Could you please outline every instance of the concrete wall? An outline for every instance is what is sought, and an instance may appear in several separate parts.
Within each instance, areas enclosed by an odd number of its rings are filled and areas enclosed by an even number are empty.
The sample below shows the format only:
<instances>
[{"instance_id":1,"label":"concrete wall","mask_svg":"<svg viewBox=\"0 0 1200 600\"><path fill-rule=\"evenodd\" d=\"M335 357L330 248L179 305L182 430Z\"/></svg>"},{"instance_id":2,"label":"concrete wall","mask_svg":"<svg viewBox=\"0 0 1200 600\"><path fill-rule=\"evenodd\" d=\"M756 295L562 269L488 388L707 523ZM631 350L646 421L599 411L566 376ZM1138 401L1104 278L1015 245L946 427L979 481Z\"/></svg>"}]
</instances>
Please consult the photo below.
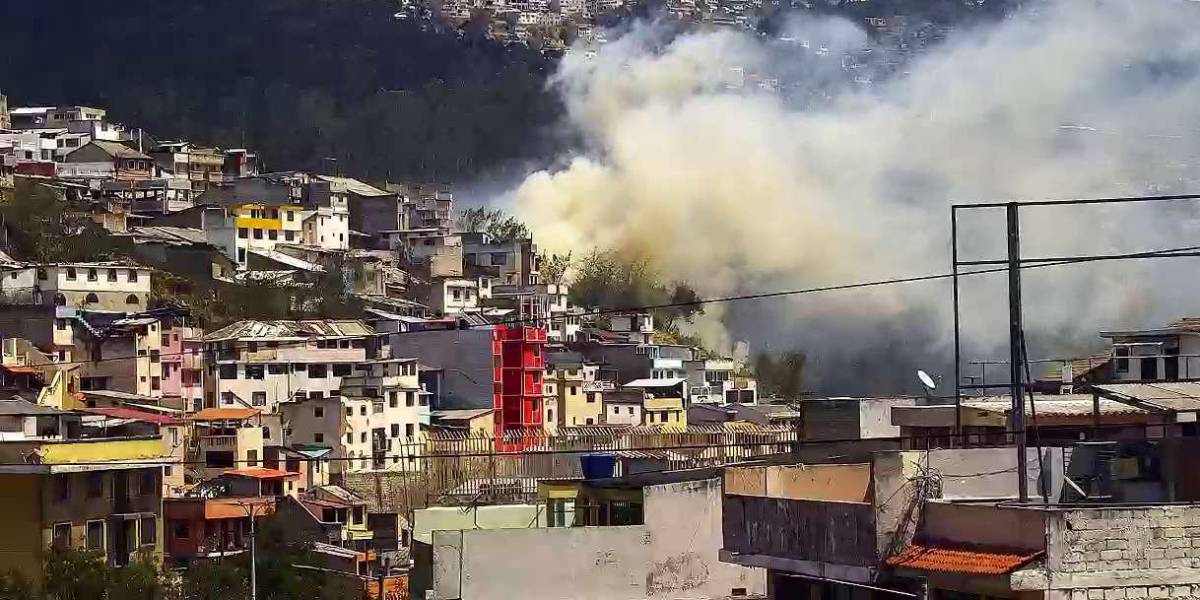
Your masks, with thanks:
<instances>
[{"instance_id":1,"label":"concrete wall","mask_svg":"<svg viewBox=\"0 0 1200 600\"><path fill-rule=\"evenodd\" d=\"M919 538L924 541L962 544L967 546L978 545L997 548L1039 551L1044 549L1046 516L1044 512L997 506L993 504L955 504L935 501L926 503L923 509Z\"/></svg>"},{"instance_id":2,"label":"concrete wall","mask_svg":"<svg viewBox=\"0 0 1200 600\"><path fill-rule=\"evenodd\" d=\"M871 466L867 464L850 464L846 465L786 465L765 467L731 468L725 470L725 491L730 494L806 500L818 500L862 502L870 498Z\"/></svg>"},{"instance_id":3,"label":"concrete wall","mask_svg":"<svg viewBox=\"0 0 1200 600\"><path fill-rule=\"evenodd\" d=\"M1050 573L1048 578L1034 573L1014 578L1013 589L1048 590L1047 600L1078 600L1139 598L1200 597L1200 525L1200 506L1158 506L1137 508L1077 509L1050 514L1047 530L1047 563Z\"/></svg>"},{"instance_id":4,"label":"concrete wall","mask_svg":"<svg viewBox=\"0 0 1200 600\"><path fill-rule=\"evenodd\" d=\"M419 332L390 336L392 356L417 358L422 366L444 370L438 397L431 408L436 410L493 408L493 383L491 338L493 329L489 327L460 330Z\"/></svg>"},{"instance_id":5,"label":"concrete wall","mask_svg":"<svg viewBox=\"0 0 1200 600\"><path fill-rule=\"evenodd\" d=\"M727 597L738 587L751 594L766 592L765 571L721 563L716 555L722 543L720 481L716 479L646 487L644 491L645 525L620 527L581 527L532 529L437 531L433 533L433 598L441 600L463 599L604 600L707 598Z\"/></svg>"},{"instance_id":6,"label":"concrete wall","mask_svg":"<svg viewBox=\"0 0 1200 600\"><path fill-rule=\"evenodd\" d=\"M864 439L883 438L900 437L900 427L892 424L891 416L893 407L898 406L912 406L917 401L913 398L871 398L861 400L859 404L859 417L860 437Z\"/></svg>"},{"instance_id":7,"label":"concrete wall","mask_svg":"<svg viewBox=\"0 0 1200 600\"><path fill-rule=\"evenodd\" d=\"M460 507L433 507L415 510L413 518L413 539L426 544L432 543L434 530L442 530L485 529L483 530L533 528L545 526L545 516L539 506L528 504L477 506L464 510Z\"/></svg>"}]
</instances>

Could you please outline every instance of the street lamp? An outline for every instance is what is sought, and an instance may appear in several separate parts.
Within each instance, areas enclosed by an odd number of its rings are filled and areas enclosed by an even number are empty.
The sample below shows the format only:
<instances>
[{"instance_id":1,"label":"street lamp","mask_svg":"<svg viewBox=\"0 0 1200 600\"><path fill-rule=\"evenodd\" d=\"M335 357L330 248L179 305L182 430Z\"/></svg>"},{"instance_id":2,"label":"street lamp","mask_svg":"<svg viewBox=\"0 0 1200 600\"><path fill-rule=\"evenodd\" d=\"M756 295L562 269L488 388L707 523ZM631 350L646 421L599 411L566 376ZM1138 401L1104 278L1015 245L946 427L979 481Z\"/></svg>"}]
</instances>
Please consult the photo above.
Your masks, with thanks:
<instances>
[{"instance_id":1,"label":"street lamp","mask_svg":"<svg viewBox=\"0 0 1200 600\"><path fill-rule=\"evenodd\" d=\"M256 534L255 517L266 515L267 503L257 503L239 502L237 503L247 514L250 521L250 600L257 600L256 565Z\"/></svg>"}]
</instances>

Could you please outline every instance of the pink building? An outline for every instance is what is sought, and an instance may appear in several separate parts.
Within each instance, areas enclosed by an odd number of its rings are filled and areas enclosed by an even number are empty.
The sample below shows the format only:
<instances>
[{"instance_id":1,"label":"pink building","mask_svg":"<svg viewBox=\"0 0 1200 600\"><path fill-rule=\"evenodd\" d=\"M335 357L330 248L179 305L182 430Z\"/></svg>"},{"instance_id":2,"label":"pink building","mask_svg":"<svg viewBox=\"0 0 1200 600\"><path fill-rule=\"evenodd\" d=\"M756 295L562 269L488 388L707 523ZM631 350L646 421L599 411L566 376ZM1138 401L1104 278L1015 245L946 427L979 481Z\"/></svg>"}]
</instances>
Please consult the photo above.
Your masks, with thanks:
<instances>
[{"instance_id":1,"label":"pink building","mask_svg":"<svg viewBox=\"0 0 1200 600\"><path fill-rule=\"evenodd\" d=\"M202 383L203 365L203 346L202 342L203 330L198 327L175 325L163 328L161 344L162 380L162 389L164 400L177 399L185 410L197 411L203 408L203 387Z\"/></svg>"}]
</instances>

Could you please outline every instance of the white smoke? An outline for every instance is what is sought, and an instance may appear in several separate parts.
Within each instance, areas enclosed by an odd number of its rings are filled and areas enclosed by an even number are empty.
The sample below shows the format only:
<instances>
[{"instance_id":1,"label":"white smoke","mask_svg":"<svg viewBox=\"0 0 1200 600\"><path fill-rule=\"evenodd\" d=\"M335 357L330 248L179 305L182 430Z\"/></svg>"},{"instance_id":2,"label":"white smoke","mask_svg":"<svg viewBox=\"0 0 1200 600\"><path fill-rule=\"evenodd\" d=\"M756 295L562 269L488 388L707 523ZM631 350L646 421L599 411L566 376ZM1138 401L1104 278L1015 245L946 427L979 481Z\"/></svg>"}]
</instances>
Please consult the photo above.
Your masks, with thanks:
<instances>
[{"instance_id":1,"label":"white smoke","mask_svg":"<svg viewBox=\"0 0 1200 600\"><path fill-rule=\"evenodd\" d=\"M810 42L807 49L737 32L697 33L666 40L655 26L639 27L589 58L583 52L567 56L556 78L573 127L585 136L589 147L560 168L532 173L513 193L516 209L547 250L609 248L644 257L670 278L690 282L706 297L948 271L950 203L1078 197L1185 190L1194 192L1200 99L1200 16L1193 2L1154 0L1134 3L1062 0L998 23L959 31L899 72L864 88L834 84L843 51L868 44L858 26L842 20L797 20L789 37ZM848 381L872 388L855 369L910 367L910 362L947 359L950 296L943 282L709 308L699 330L717 345L729 343L725 330L758 346L799 346L809 351L827 389ZM1093 340L1095 329L1187 313L1192 296L1177 290L1156 305L1157 288L1168 282L1181 286L1180 268L1150 261L1119 266L1054 268L1026 274L1026 314L1032 340ZM1196 213L1189 208L1135 207L1024 211L1025 255L1126 251L1185 245ZM994 278L964 288L968 347L989 350L1002 339L1004 287ZM964 257L1003 256L1003 214L972 215L962 226ZM754 84L753 74L798 73L797 87L827 91L829 101L804 108ZM1047 341L1040 353L1060 351L1069 344ZM849 364L897 359L902 365Z\"/></svg>"}]
</instances>

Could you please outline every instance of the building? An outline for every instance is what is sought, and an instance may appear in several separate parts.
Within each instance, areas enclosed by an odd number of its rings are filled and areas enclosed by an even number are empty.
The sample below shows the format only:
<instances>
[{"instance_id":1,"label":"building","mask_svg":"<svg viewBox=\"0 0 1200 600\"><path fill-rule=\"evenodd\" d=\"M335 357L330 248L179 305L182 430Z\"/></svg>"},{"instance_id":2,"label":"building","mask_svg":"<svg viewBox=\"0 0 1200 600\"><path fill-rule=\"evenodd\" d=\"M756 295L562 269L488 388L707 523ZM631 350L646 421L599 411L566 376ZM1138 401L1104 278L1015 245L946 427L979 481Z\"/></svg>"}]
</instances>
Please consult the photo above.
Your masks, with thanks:
<instances>
[{"instance_id":1,"label":"building","mask_svg":"<svg viewBox=\"0 0 1200 600\"><path fill-rule=\"evenodd\" d=\"M137 312L146 309L151 289L151 269L135 264L119 262L101 262L97 263L60 263L37 265L17 265L4 267L7 276L0 286L0 291L14 302L79 308L83 309Z\"/></svg>"},{"instance_id":2,"label":"building","mask_svg":"<svg viewBox=\"0 0 1200 600\"><path fill-rule=\"evenodd\" d=\"M894 408L917 406L917 399L909 397L859 398L838 398L802 399L796 408L803 414L802 425L803 440L844 440L898 438L903 434L902 428L894 423L892 417Z\"/></svg>"},{"instance_id":3,"label":"building","mask_svg":"<svg viewBox=\"0 0 1200 600\"><path fill-rule=\"evenodd\" d=\"M203 381L205 372L204 365L203 332L202 328L181 324L177 322L163 327L160 348L162 379L162 398L177 398L177 403L191 411L200 411L203 407L204 390Z\"/></svg>"},{"instance_id":4,"label":"building","mask_svg":"<svg viewBox=\"0 0 1200 600\"><path fill-rule=\"evenodd\" d=\"M420 382L431 395L431 410L495 409L493 394L495 390L493 365L496 359L493 352L493 329L489 326L457 329L454 322L443 323L441 328L425 328L434 324L419 318L412 325L423 327L387 334L392 356L415 357L420 365Z\"/></svg>"},{"instance_id":5,"label":"building","mask_svg":"<svg viewBox=\"0 0 1200 600\"><path fill-rule=\"evenodd\" d=\"M206 406L237 406L258 407L267 412L276 412L279 404L301 398L314 399L337 396L344 378L352 375L356 365L369 360L368 347L373 340L374 332L365 322L357 320L248 321L238 322L204 336L209 371L204 379ZM282 440L277 431L272 431L270 440Z\"/></svg>"},{"instance_id":6,"label":"building","mask_svg":"<svg viewBox=\"0 0 1200 600\"><path fill-rule=\"evenodd\" d=\"M355 374L342 379L340 394L328 397L305 399L280 405L282 418L287 427L284 437L286 443L331 447L331 468L334 473L382 470L404 463L398 468L413 469L420 466L415 457L402 458L403 449L418 440L423 426L429 426L428 396L418 387L417 365L415 359L392 359L359 364Z\"/></svg>"},{"instance_id":7,"label":"building","mask_svg":"<svg viewBox=\"0 0 1200 600\"><path fill-rule=\"evenodd\" d=\"M379 189L356 179L321 175L316 177L327 185L317 187L313 194L315 203L324 205L325 194L345 196L348 213L348 230L363 234L370 239L369 245L373 248L387 248L384 232L401 228L403 208L399 194Z\"/></svg>"},{"instance_id":8,"label":"building","mask_svg":"<svg viewBox=\"0 0 1200 600\"><path fill-rule=\"evenodd\" d=\"M90 179L113 179L127 181L138 181L151 179L154 171L154 161L152 157L117 142L94 140L65 155L58 167L58 175L63 178Z\"/></svg>"},{"instance_id":9,"label":"building","mask_svg":"<svg viewBox=\"0 0 1200 600\"><path fill-rule=\"evenodd\" d=\"M7 96L0 92L0 129L8 129L12 127L12 123L8 103Z\"/></svg>"},{"instance_id":10,"label":"building","mask_svg":"<svg viewBox=\"0 0 1200 600\"><path fill-rule=\"evenodd\" d=\"M523 286L534 285L540 282L538 267L537 247L531 239L518 240L506 242L495 241L485 233L462 233L461 237L462 241L464 267L494 267L498 269L502 284Z\"/></svg>"},{"instance_id":11,"label":"building","mask_svg":"<svg viewBox=\"0 0 1200 600\"><path fill-rule=\"evenodd\" d=\"M575 342L581 329L581 320L577 310L568 302L569 286L562 284L516 285L502 284L492 286L489 292L490 298L487 305L513 310L518 317L538 326L546 328L548 341L556 343Z\"/></svg>"},{"instance_id":12,"label":"building","mask_svg":"<svg viewBox=\"0 0 1200 600\"><path fill-rule=\"evenodd\" d=\"M165 528L166 553L172 565L186 566L194 560L238 555L248 550L250 539L250 519L260 521L275 512L277 497L269 495L225 495L216 497L203 497L199 496L165 499L163 509Z\"/></svg>"},{"instance_id":13,"label":"building","mask_svg":"<svg viewBox=\"0 0 1200 600\"><path fill-rule=\"evenodd\" d=\"M214 246L221 248L240 265L246 264L248 248L271 250L279 243L302 243L304 214L304 178L279 174L240 178L210 186L196 198L197 210L194 214L182 215L174 219L157 220L154 224L200 227Z\"/></svg>"},{"instance_id":14,"label":"building","mask_svg":"<svg viewBox=\"0 0 1200 600\"><path fill-rule=\"evenodd\" d=\"M20 399L0 400L0 488L0 526L6 534L0 540L5 565L36 581L41 577L43 560L52 547L97 551L112 565L125 565L140 555L161 563L162 551L161 517L163 468L171 463L164 454L162 438L152 425L141 434L113 433L86 427L82 415L34 404Z\"/></svg>"},{"instance_id":15,"label":"building","mask_svg":"<svg viewBox=\"0 0 1200 600\"><path fill-rule=\"evenodd\" d=\"M546 430L552 432L561 426L601 425L604 418L604 407L603 388L597 380L599 370L597 366L584 363L582 356L574 352L547 352L545 360L545 371L543 383L544 399L544 422Z\"/></svg>"},{"instance_id":16,"label":"building","mask_svg":"<svg viewBox=\"0 0 1200 600\"><path fill-rule=\"evenodd\" d=\"M722 497L719 470L702 469L636 475L627 477L567 482L545 487L546 519L532 518L505 527L441 524L432 526L432 589L429 598L470 600L479 598L518 597L534 599L577 598L624 600L635 598L707 598L760 597L768 591L764 569L722 563L718 556L722 541ZM418 515L413 538L424 536L424 519ZM422 570L423 559L418 554L414 573Z\"/></svg>"},{"instance_id":17,"label":"building","mask_svg":"<svg viewBox=\"0 0 1200 600\"><path fill-rule=\"evenodd\" d=\"M680 427L687 427L687 381L682 378L670 378L668 379L640 379L628 382L622 386L625 390L641 392L643 397L641 409L642 425Z\"/></svg>"},{"instance_id":18,"label":"building","mask_svg":"<svg viewBox=\"0 0 1200 600\"><path fill-rule=\"evenodd\" d=\"M191 424L191 431L188 437L188 461L203 464L193 469L192 481L209 481L232 469L260 467L265 456L264 445L265 429L263 415L259 410L243 407L221 407L217 408L206 408L189 416L188 420Z\"/></svg>"},{"instance_id":19,"label":"building","mask_svg":"<svg viewBox=\"0 0 1200 600\"><path fill-rule=\"evenodd\" d=\"M735 360L727 358L710 358L700 357L693 360L684 361L684 368L688 380L691 403L748 404L756 404L758 400L756 380L745 376L738 376L739 366Z\"/></svg>"},{"instance_id":20,"label":"building","mask_svg":"<svg viewBox=\"0 0 1200 600\"><path fill-rule=\"evenodd\" d=\"M225 180L224 168L225 156L219 149L202 147L186 141L160 142L157 147L150 152L159 170L165 175L170 175L172 179L184 180L194 184L192 189L203 190L211 183L218 183Z\"/></svg>"},{"instance_id":21,"label":"building","mask_svg":"<svg viewBox=\"0 0 1200 600\"><path fill-rule=\"evenodd\" d=\"M502 438L526 431L541 432L543 423L543 385L545 329L533 327L496 325L492 330L492 345L494 358L493 381L494 386L495 434L498 441Z\"/></svg>"},{"instance_id":22,"label":"building","mask_svg":"<svg viewBox=\"0 0 1200 600\"><path fill-rule=\"evenodd\" d=\"M403 213L400 229L418 229L429 228L448 231L453 227L452 215L453 207L453 192L449 184L425 183L387 185L390 191L396 192L401 196Z\"/></svg>"}]
</instances>

